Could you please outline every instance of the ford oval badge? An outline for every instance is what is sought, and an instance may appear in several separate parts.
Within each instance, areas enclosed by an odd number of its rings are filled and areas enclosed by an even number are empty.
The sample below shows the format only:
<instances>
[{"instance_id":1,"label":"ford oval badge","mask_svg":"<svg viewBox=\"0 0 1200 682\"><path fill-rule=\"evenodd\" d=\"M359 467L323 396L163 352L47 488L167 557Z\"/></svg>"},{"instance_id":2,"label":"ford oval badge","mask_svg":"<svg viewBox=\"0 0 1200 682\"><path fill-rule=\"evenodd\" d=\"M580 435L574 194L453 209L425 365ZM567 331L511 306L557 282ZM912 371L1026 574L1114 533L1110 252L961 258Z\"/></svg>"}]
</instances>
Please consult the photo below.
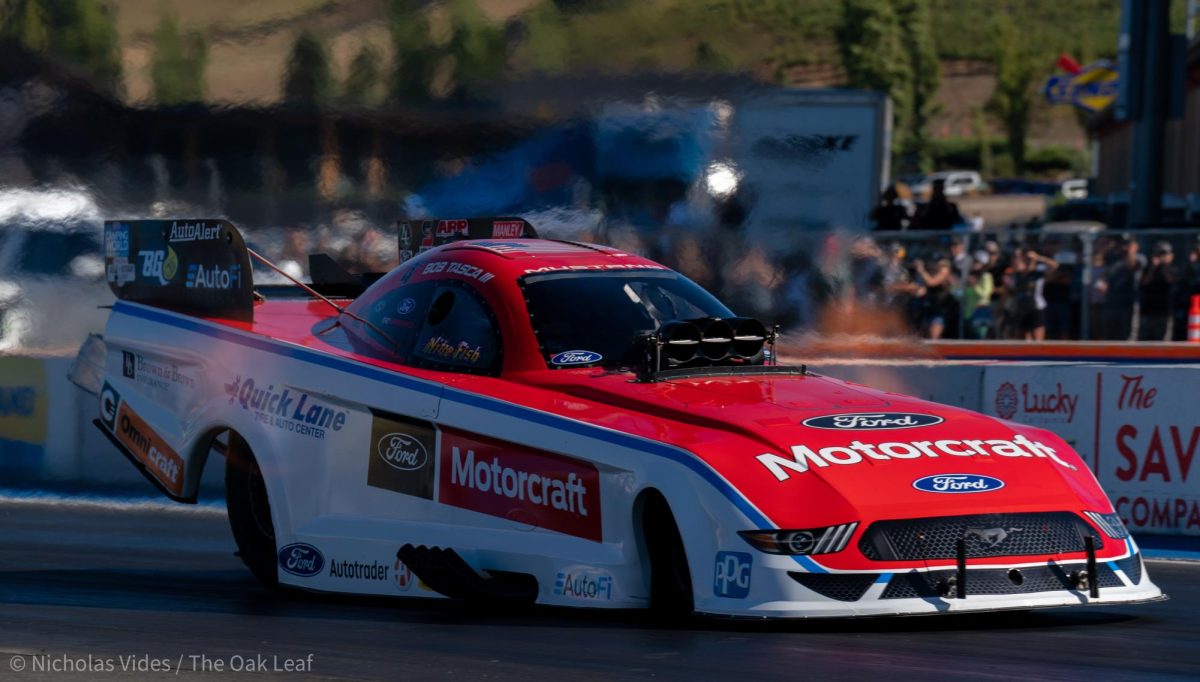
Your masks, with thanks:
<instances>
[{"instance_id":1,"label":"ford oval badge","mask_svg":"<svg viewBox=\"0 0 1200 682\"><path fill-rule=\"evenodd\" d=\"M970 493L989 492L1003 488L1005 484L1002 480L988 476L973 474L940 474L920 478L913 482L913 487L922 491L934 493Z\"/></svg>"},{"instance_id":2,"label":"ford oval badge","mask_svg":"<svg viewBox=\"0 0 1200 682\"><path fill-rule=\"evenodd\" d=\"M876 412L872 413L861 413L830 415L810 418L803 421L802 425L814 428L838 430L878 430L911 428L936 425L945 421L942 417L927 414L907 413L891 413Z\"/></svg>"},{"instance_id":3,"label":"ford oval badge","mask_svg":"<svg viewBox=\"0 0 1200 682\"><path fill-rule=\"evenodd\" d=\"M600 354L595 352L583 350L574 350L557 353L551 359L551 363L558 366L584 365L600 362L604 357Z\"/></svg>"},{"instance_id":4,"label":"ford oval badge","mask_svg":"<svg viewBox=\"0 0 1200 682\"><path fill-rule=\"evenodd\" d=\"M382 460L391 467L405 471L417 470L425 466L429 459L428 453L424 444L417 439L405 433L394 432L387 434L380 438L377 444L377 451Z\"/></svg>"},{"instance_id":5,"label":"ford oval badge","mask_svg":"<svg viewBox=\"0 0 1200 682\"><path fill-rule=\"evenodd\" d=\"M303 543L295 543L286 546L279 550L278 557L280 567L285 571L294 575L305 577L315 576L321 572L324 566L324 558L320 551L310 545Z\"/></svg>"}]
</instances>

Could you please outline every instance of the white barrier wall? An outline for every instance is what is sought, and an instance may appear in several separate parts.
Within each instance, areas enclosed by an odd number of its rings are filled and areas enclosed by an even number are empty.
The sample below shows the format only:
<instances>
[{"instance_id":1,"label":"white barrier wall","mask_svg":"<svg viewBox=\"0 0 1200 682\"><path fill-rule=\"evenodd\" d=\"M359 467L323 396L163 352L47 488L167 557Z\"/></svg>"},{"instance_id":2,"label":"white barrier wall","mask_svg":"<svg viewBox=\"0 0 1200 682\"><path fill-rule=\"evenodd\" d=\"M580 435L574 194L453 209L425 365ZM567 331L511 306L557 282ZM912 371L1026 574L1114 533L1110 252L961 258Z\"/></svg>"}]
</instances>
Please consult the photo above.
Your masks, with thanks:
<instances>
[{"instance_id":1,"label":"white barrier wall","mask_svg":"<svg viewBox=\"0 0 1200 682\"><path fill-rule=\"evenodd\" d=\"M878 388L919 397L1053 430L1071 444L1093 469L1127 524L1140 533L1200 535L1200 366L1158 365L1143 366L1070 363L994 363L833 360L808 363L812 371ZM141 482L143 476L90 424L97 412L96 399L66 379L70 358L0 358L0 483L17 479L95 484ZM209 490L221 490L223 474L219 459L206 469L203 485Z\"/></svg>"}]
</instances>

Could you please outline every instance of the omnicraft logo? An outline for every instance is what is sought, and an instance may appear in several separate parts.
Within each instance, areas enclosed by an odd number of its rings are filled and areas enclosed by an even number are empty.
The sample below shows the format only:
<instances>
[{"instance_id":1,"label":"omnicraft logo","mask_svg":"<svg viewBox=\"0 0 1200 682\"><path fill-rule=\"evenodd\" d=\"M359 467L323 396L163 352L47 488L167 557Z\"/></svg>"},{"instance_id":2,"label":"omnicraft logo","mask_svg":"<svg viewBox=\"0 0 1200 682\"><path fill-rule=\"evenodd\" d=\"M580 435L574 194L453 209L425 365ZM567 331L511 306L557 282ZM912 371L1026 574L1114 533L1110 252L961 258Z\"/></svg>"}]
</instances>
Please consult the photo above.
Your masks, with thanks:
<instances>
[{"instance_id":1,"label":"omnicraft logo","mask_svg":"<svg viewBox=\"0 0 1200 682\"><path fill-rule=\"evenodd\" d=\"M599 472L589 463L516 445L448 431L442 431L439 502L596 541L601 541Z\"/></svg>"},{"instance_id":2,"label":"omnicraft logo","mask_svg":"<svg viewBox=\"0 0 1200 682\"><path fill-rule=\"evenodd\" d=\"M117 413L115 434L117 438L169 492L179 497L183 491L185 464L182 458L139 416L122 401Z\"/></svg>"},{"instance_id":3,"label":"omnicraft logo","mask_svg":"<svg viewBox=\"0 0 1200 682\"><path fill-rule=\"evenodd\" d=\"M806 419L801 423L805 426L813 428L837 430L879 430L912 428L935 425L944 422L943 418L932 415L912 413L855 413L823 416Z\"/></svg>"},{"instance_id":4,"label":"omnicraft logo","mask_svg":"<svg viewBox=\"0 0 1200 682\"><path fill-rule=\"evenodd\" d=\"M1018 433L1011 440L997 439L945 439L930 441L892 442L869 444L856 440L845 446L829 446L815 450L805 445L791 446L791 458L766 452L756 458L779 481L786 481L794 474L805 473L813 467L820 468L859 464L867 460L887 461L896 459L905 460L946 456L967 457L1048 458L1064 468L1075 470L1075 466L1062 459L1054 449Z\"/></svg>"}]
</instances>

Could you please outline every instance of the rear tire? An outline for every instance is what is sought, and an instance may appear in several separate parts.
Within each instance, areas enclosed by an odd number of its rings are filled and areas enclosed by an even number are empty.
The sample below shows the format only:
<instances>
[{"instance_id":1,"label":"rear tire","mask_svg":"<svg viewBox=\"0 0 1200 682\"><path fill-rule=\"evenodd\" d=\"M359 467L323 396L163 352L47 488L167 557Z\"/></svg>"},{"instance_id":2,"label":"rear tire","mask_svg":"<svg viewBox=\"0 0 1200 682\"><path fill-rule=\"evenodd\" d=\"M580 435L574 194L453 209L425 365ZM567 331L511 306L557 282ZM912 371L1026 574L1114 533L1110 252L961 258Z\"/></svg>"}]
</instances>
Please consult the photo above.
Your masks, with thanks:
<instances>
[{"instance_id":1,"label":"rear tire","mask_svg":"<svg viewBox=\"0 0 1200 682\"><path fill-rule=\"evenodd\" d=\"M666 621L676 621L684 619L692 614L694 607L693 593L689 567L684 545L673 515L665 499L657 495L652 495L645 501L644 514L644 534L650 566L650 607L655 616Z\"/></svg>"},{"instance_id":2,"label":"rear tire","mask_svg":"<svg viewBox=\"0 0 1200 682\"><path fill-rule=\"evenodd\" d=\"M229 521L242 561L259 581L269 588L278 588L276 545L269 500L261 471L246 442L236 434L231 431L226 456L226 496Z\"/></svg>"}]
</instances>

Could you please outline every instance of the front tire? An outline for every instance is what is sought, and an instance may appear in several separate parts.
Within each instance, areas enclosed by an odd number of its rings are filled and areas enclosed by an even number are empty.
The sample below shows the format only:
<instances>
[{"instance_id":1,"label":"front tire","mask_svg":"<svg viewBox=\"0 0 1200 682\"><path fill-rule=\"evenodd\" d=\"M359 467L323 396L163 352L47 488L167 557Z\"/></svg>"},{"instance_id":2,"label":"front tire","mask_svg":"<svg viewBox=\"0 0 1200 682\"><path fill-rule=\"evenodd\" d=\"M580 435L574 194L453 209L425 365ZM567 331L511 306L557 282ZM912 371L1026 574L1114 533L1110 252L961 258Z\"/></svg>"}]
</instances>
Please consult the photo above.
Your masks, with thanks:
<instances>
[{"instance_id":1,"label":"front tire","mask_svg":"<svg viewBox=\"0 0 1200 682\"><path fill-rule=\"evenodd\" d=\"M273 589L278 587L276 546L269 499L262 473L248 445L240 436L231 431L226 456L226 497L229 521L242 561L262 584Z\"/></svg>"},{"instance_id":2,"label":"front tire","mask_svg":"<svg viewBox=\"0 0 1200 682\"><path fill-rule=\"evenodd\" d=\"M650 609L656 616L668 621L681 620L691 615L694 608L692 583L684 544L673 515L665 499L657 495L653 495L646 500L644 511L644 533L650 565Z\"/></svg>"}]
</instances>

